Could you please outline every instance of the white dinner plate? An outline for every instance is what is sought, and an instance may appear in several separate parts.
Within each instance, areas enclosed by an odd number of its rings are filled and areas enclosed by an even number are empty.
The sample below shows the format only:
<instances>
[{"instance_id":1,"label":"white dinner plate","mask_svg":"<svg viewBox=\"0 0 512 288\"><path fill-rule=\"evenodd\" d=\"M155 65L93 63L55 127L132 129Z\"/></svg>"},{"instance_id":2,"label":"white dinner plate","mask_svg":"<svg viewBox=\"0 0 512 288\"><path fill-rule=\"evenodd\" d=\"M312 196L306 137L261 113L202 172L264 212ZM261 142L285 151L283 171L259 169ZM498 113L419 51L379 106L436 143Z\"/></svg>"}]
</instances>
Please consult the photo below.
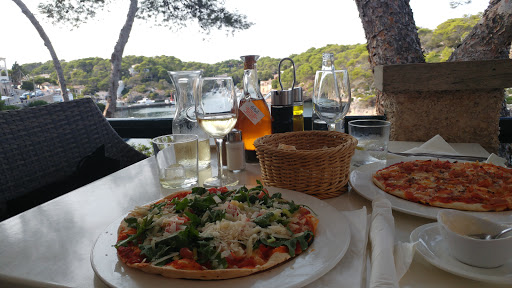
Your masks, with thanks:
<instances>
[{"instance_id":1,"label":"white dinner plate","mask_svg":"<svg viewBox=\"0 0 512 288\"><path fill-rule=\"evenodd\" d=\"M289 287L302 287L314 281L332 269L343 257L350 243L350 230L347 220L334 207L323 201L306 194L278 188L268 187L270 194L280 192L285 199L294 201L298 204L305 204L316 213L319 220L317 235L308 250L292 260L267 271L244 277L226 280L203 281L199 280L171 279L158 275L150 274L128 267L118 259L116 250L113 246L117 239L117 229L124 216L112 223L100 234L93 247L91 254L91 263L96 275L111 287L192 287L216 288L233 287L261 288L274 287L284 288Z\"/></svg>"},{"instance_id":2,"label":"white dinner plate","mask_svg":"<svg viewBox=\"0 0 512 288\"><path fill-rule=\"evenodd\" d=\"M437 213L444 208L434 207L413 202L394 196L383 191L374 184L372 180L372 175L377 171L390 165L403 161L412 161L420 158L411 157L406 159L398 159L388 160L386 163L382 162L377 162L361 166L352 171L349 179L351 187L359 194L372 201L377 197L380 196L384 197L390 201L393 209L408 214L433 219L437 219ZM512 223L512 211L506 211L502 212L469 212L469 213L492 220L493 221L505 223Z\"/></svg>"},{"instance_id":3,"label":"white dinner plate","mask_svg":"<svg viewBox=\"0 0 512 288\"><path fill-rule=\"evenodd\" d=\"M425 259L433 265L441 269L456 275L470 279L499 284L512 284L512 259L500 267L491 269L474 267L460 262L450 255L449 249L443 239L438 226L438 222L424 225L417 228L412 232L410 238L412 242L417 242L416 249Z\"/></svg>"}]
</instances>

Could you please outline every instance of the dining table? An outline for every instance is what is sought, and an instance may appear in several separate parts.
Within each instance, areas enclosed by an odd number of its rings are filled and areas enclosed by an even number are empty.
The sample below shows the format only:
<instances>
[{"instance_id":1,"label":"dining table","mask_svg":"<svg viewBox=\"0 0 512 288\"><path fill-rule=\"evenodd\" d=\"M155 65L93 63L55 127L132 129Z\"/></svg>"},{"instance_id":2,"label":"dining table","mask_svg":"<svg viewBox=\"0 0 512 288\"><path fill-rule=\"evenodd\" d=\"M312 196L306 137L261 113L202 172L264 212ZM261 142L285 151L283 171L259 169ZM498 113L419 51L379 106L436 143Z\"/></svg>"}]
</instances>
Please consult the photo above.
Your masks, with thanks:
<instances>
[{"instance_id":1,"label":"dining table","mask_svg":"<svg viewBox=\"0 0 512 288\"><path fill-rule=\"evenodd\" d=\"M135 207L155 201L173 192L160 188L155 157L150 157L146 159L15 216L0 222L0 287L109 287L98 275L91 265L91 253L98 238L108 226L117 221ZM512 287L508 285L484 282L455 275L433 265L418 253L416 253L406 273L399 281L400 287L434 287L438 288L449 287ZM410 214L393 209L393 215L395 226L395 241L409 242L412 231L423 225L436 222L435 219ZM372 210L372 202L349 186L348 191L337 197L321 200L340 211L350 211L366 208L369 214ZM259 163L247 163L245 170L235 174L239 181L239 185L255 185L262 178ZM477 143L450 143L459 154L485 157L490 154ZM398 152L420 146L421 142L390 141L388 150ZM213 157L211 167L200 171L200 182L216 171L216 159ZM362 287L368 287L367 272L363 274ZM369 253L366 253L366 268L371 267ZM144 287L142 282L139 287Z\"/></svg>"}]
</instances>

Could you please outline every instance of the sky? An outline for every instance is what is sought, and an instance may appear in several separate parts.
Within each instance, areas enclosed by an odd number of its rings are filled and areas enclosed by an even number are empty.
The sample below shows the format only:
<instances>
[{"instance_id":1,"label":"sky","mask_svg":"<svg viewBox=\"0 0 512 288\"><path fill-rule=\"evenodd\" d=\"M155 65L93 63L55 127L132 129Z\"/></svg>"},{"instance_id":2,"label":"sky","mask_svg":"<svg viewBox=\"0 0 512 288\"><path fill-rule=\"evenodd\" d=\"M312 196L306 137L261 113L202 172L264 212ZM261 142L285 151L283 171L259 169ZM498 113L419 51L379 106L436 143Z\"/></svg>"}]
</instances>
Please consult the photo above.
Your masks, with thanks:
<instances>
[{"instance_id":1,"label":"sky","mask_svg":"<svg viewBox=\"0 0 512 288\"><path fill-rule=\"evenodd\" d=\"M212 31L209 35L201 34L197 25L189 22L186 28L173 32L166 28L156 27L149 22L136 19L129 39L123 55L152 56L174 56L186 62L193 61L211 64L231 59L240 59L239 56L253 54L278 58L284 58L294 54L299 54L313 47L319 48L329 44L351 44L366 43L364 32L354 0L225 0L227 9L235 9L247 16L249 21L255 23L250 29L227 35L225 31ZM73 30L65 26L52 24L41 15L36 15L51 41L59 59L68 61L90 57L98 57L109 59L117 40L128 10L129 0L124 0L113 3L108 11L101 12L89 22ZM45 62L51 60L50 54L36 30L14 2L7 0L0 0L1 35L0 40L0 58L6 58L7 67L11 68L15 61L19 64L38 62ZM417 26L433 29L446 20L484 11L488 5L489 0L473 0L471 4L452 9L449 5L450 0L411 0L410 3ZM37 4L45 0L23 0L33 14L37 14Z\"/></svg>"}]
</instances>

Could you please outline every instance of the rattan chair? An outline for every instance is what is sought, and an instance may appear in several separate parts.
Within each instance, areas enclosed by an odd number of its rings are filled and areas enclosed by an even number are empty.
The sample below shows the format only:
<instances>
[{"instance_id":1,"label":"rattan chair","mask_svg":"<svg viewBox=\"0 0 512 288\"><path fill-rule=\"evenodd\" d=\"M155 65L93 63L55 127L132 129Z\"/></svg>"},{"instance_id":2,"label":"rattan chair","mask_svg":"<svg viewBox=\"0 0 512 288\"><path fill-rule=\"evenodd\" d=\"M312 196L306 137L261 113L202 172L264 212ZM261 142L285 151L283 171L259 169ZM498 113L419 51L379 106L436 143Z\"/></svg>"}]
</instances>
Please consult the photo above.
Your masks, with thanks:
<instances>
[{"instance_id":1,"label":"rattan chair","mask_svg":"<svg viewBox=\"0 0 512 288\"><path fill-rule=\"evenodd\" d=\"M115 159L118 164L118 169L123 168L146 158L147 157L123 141L103 116L96 104L90 99L81 99L67 102L57 103L36 107L0 112L0 222L3 207L5 218L5 209L9 202L21 197L26 197L38 189L59 181L64 181L76 172L78 167L89 154L104 148L104 158ZM59 196L41 197L35 197L46 200ZM39 200L31 205L37 205L43 200Z\"/></svg>"}]
</instances>

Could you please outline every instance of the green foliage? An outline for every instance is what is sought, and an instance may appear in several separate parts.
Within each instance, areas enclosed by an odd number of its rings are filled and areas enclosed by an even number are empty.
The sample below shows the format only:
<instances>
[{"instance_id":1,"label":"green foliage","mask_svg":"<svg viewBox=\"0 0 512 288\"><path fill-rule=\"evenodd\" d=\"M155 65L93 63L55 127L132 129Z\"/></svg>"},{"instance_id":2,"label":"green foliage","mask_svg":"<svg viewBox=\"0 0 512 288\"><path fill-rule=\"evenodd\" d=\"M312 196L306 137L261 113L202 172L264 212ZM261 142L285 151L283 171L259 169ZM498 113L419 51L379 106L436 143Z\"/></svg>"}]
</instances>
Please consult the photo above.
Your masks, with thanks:
<instances>
[{"instance_id":1,"label":"green foliage","mask_svg":"<svg viewBox=\"0 0 512 288\"><path fill-rule=\"evenodd\" d=\"M98 105L99 110L103 112L105 109L106 105L102 103L96 103L97 107Z\"/></svg>"},{"instance_id":2,"label":"green foliage","mask_svg":"<svg viewBox=\"0 0 512 288\"><path fill-rule=\"evenodd\" d=\"M131 144L132 147L143 154L149 157L153 155L153 149L150 149L152 148L148 146L143 144Z\"/></svg>"},{"instance_id":3,"label":"green foliage","mask_svg":"<svg viewBox=\"0 0 512 288\"><path fill-rule=\"evenodd\" d=\"M34 100L36 101L29 102L28 107L32 107L39 106L47 105L48 103L46 101L42 100Z\"/></svg>"},{"instance_id":4,"label":"green foliage","mask_svg":"<svg viewBox=\"0 0 512 288\"><path fill-rule=\"evenodd\" d=\"M57 85L57 81L54 79L53 79L46 77L44 77L38 76L33 79L35 80L33 80L36 85L41 85L43 83L48 82L52 84Z\"/></svg>"},{"instance_id":5,"label":"green foliage","mask_svg":"<svg viewBox=\"0 0 512 288\"><path fill-rule=\"evenodd\" d=\"M21 89L30 91L34 91L34 83L31 81L24 81L21 86Z\"/></svg>"},{"instance_id":6,"label":"green foliage","mask_svg":"<svg viewBox=\"0 0 512 288\"><path fill-rule=\"evenodd\" d=\"M0 100L0 111L7 110L16 110L20 108L18 106L10 105L5 105L5 101L4 100Z\"/></svg>"},{"instance_id":7,"label":"green foliage","mask_svg":"<svg viewBox=\"0 0 512 288\"><path fill-rule=\"evenodd\" d=\"M19 85L21 82L22 77L26 74L21 65L19 65L16 61L13 65L11 70L9 71L11 79L14 84Z\"/></svg>"},{"instance_id":8,"label":"green foliage","mask_svg":"<svg viewBox=\"0 0 512 288\"><path fill-rule=\"evenodd\" d=\"M225 6L224 0L206 0L198 1L176 0L172 1L164 0L138 0L138 10L134 17L146 21L152 20L156 26L163 26L175 30L187 26L187 22L196 21L203 32L207 34L213 29L217 29L232 33L250 28L254 23L248 22L246 16L235 11L231 13ZM82 24L87 22L95 17L97 11L108 10L111 3L117 1L107 0L85 0L75 1L49 0L38 5L39 12L44 15L54 23L64 23L74 27L78 27Z\"/></svg>"},{"instance_id":9,"label":"green foliage","mask_svg":"<svg viewBox=\"0 0 512 288\"><path fill-rule=\"evenodd\" d=\"M505 99L507 104L512 104L512 88L506 88L505 91Z\"/></svg>"},{"instance_id":10,"label":"green foliage","mask_svg":"<svg viewBox=\"0 0 512 288\"><path fill-rule=\"evenodd\" d=\"M194 62L184 62L174 56L162 56L150 57L129 55L122 58L121 73L125 88L121 93L125 97L132 100L137 97L146 97L157 100L161 100L175 92L175 88L170 79L167 71L202 70L204 77L220 75L228 75L232 77L237 88L243 88L243 63L239 58L228 60L213 64ZM368 59L369 55L365 44L341 45L332 44L319 48L313 47L302 53L288 56L294 61L296 70L296 81L295 86L301 86L304 91L304 98L308 99L312 97L315 72L321 68L322 58L322 53L327 52L334 53L336 69L348 69L351 83L352 96L371 102L374 98L373 77ZM426 61L430 63L446 61L462 39L482 17L478 15L467 15L462 18L451 19L441 24L435 29L418 28L418 32L424 51ZM83 95L93 95L98 92L108 90L110 75L110 60L92 57L62 63L65 76L70 86L75 85L84 85ZM279 65L280 59L269 57L261 57L257 62L258 77L262 81L272 79L272 89L281 90L278 79L273 78L279 74ZM18 68L32 75L49 74L51 79L57 80L52 61L44 63L37 63L25 64ZM293 81L292 64L288 61L283 61L281 68L281 79L284 89L289 89ZM30 86L32 82L23 82Z\"/></svg>"},{"instance_id":11,"label":"green foliage","mask_svg":"<svg viewBox=\"0 0 512 288\"><path fill-rule=\"evenodd\" d=\"M480 13L476 15L466 15L462 18L449 19L441 24L434 30L423 28L418 28L418 33L425 55L425 59L427 63L443 62L447 60L453 51L462 41L481 18L482 14Z\"/></svg>"},{"instance_id":12,"label":"green foliage","mask_svg":"<svg viewBox=\"0 0 512 288\"><path fill-rule=\"evenodd\" d=\"M481 18L481 14L477 15L466 15L462 18L450 19L444 22L437 27L433 33L433 37L438 41L446 46L451 47L455 47L461 43L464 37Z\"/></svg>"}]
</instances>

